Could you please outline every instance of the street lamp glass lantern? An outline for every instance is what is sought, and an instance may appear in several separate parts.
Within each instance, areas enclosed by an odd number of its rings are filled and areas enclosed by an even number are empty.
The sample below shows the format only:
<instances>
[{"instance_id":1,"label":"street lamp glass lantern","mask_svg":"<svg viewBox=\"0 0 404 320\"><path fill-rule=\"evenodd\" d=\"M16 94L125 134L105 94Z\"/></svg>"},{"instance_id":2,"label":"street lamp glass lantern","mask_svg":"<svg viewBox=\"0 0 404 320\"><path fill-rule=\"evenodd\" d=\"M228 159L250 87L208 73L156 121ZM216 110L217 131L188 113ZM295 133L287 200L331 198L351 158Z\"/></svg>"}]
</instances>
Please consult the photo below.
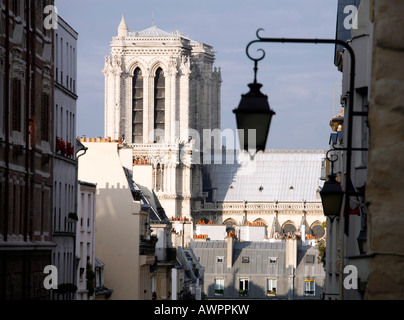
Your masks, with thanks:
<instances>
[{"instance_id":1,"label":"street lamp glass lantern","mask_svg":"<svg viewBox=\"0 0 404 320\"><path fill-rule=\"evenodd\" d=\"M247 94L243 94L238 108L233 110L236 116L237 128L238 129L241 148L247 151L255 145L256 151L265 150L266 143L272 117L276 113L269 108L268 97L261 92L260 89L263 85L256 83L249 84L250 90Z\"/></svg>"},{"instance_id":2,"label":"street lamp glass lantern","mask_svg":"<svg viewBox=\"0 0 404 320\"><path fill-rule=\"evenodd\" d=\"M325 182L323 187L320 192L320 194L322 201L324 215L332 220L340 215L340 213L343 197L343 192L340 184L335 178L335 174L330 174L328 181Z\"/></svg>"}]
</instances>

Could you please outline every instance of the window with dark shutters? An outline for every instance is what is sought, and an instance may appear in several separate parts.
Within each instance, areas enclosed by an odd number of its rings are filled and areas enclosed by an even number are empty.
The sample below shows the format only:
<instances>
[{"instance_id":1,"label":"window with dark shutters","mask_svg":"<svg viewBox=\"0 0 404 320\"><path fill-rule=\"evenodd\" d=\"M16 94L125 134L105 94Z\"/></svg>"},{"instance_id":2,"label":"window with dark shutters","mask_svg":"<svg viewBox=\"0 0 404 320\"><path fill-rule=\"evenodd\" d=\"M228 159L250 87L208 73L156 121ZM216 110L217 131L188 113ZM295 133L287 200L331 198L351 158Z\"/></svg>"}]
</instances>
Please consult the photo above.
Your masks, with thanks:
<instances>
[{"instance_id":1,"label":"window with dark shutters","mask_svg":"<svg viewBox=\"0 0 404 320\"><path fill-rule=\"evenodd\" d=\"M41 140L45 141L49 141L49 121L50 117L49 113L50 109L49 107L49 103L50 97L49 99L49 94L45 93L42 93L41 114Z\"/></svg>"},{"instance_id":2,"label":"window with dark shutters","mask_svg":"<svg viewBox=\"0 0 404 320\"><path fill-rule=\"evenodd\" d=\"M15 77L12 81L12 130L15 131L21 131L21 80L16 78Z\"/></svg>"}]
</instances>

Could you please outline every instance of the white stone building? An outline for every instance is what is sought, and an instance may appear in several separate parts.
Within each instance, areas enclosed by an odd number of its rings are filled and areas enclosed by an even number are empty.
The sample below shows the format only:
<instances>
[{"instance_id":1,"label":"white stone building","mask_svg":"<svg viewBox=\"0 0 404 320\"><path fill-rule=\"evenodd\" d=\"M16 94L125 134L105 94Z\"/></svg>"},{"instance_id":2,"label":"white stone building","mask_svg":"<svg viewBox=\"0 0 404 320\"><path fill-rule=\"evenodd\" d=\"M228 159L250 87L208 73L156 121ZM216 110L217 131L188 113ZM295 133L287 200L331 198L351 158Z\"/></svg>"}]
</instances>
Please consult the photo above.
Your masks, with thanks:
<instances>
[{"instance_id":1,"label":"white stone building","mask_svg":"<svg viewBox=\"0 0 404 320\"><path fill-rule=\"evenodd\" d=\"M352 184L351 193L354 189L357 195L351 195L349 219L343 214L332 222L328 218L327 238L325 292L325 300L335 299L352 300L362 299L364 294L368 275L368 258L365 254L367 250L367 220L368 208L365 199L365 190L368 183L367 179L368 171L368 151L362 150L357 150L352 152L351 174L350 179ZM344 16L343 7L349 3L358 7L358 28L347 30L340 27L337 31L337 37L342 40L347 41L354 51L355 57L355 82L354 105L349 106L349 95L351 58L346 49L336 47L335 65L342 73L342 89L341 102L343 106L342 116L331 119L333 130L338 126L337 132L331 134L330 142L332 149L346 148L348 137L348 108L364 116L353 116L352 129L352 147L367 149L369 145L369 127L367 113L369 108L372 68L373 23L369 14L373 9L371 1L367 0L339 2L339 9L337 13L337 25L342 25ZM344 279L343 270L347 265L356 267L360 275L357 289L345 288L343 284ZM339 157L334 167L334 171L344 187L346 176L346 150L332 152ZM341 213L346 209L342 208Z\"/></svg>"},{"instance_id":2,"label":"white stone building","mask_svg":"<svg viewBox=\"0 0 404 320\"><path fill-rule=\"evenodd\" d=\"M324 238L324 217L319 193L324 177L323 163L325 156L325 151L298 151L272 150L263 154L257 154L254 161L240 159L224 163L238 153L222 150L220 124L220 100L221 72L212 66L215 58L212 47L191 40L179 32L166 32L154 26L142 31L129 31L123 16L116 36L111 43L111 55L106 57L104 70L105 80L105 139L118 142L120 150L125 150L125 160L139 188L153 190L173 226L172 240L173 246L180 248L188 247L193 238L205 232L201 221L210 222L207 233L216 240L224 240L229 232L234 232L241 241L262 241L266 239L280 239L292 234L301 235L303 241L307 238ZM225 154L220 164L216 161Z\"/></svg>"},{"instance_id":3,"label":"white stone building","mask_svg":"<svg viewBox=\"0 0 404 320\"><path fill-rule=\"evenodd\" d=\"M204 201L198 202L194 208L198 233L202 232L200 222L226 226L225 231L235 233L238 238L245 241L260 241L266 239L281 238L290 234L299 233L303 236L313 236L319 239L324 237L324 230L322 224L325 220L319 192L323 184L325 151L321 150L266 150L265 153L257 153L253 161L241 157L234 159L233 163L213 164L204 166L203 173L203 181ZM224 240L223 236L219 239L218 232L214 232L216 240ZM251 227L256 231L250 231ZM211 229L209 235L213 235Z\"/></svg>"},{"instance_id":4,"label":"white stone building","mask_svg":"<svg viewBox=\"0 0 404 320\"><path fill-rule=\"evenodd\" d=\"M201 169L195 155L202 149L203 129L220 129L221 115L220 96L221 72L212 66L215 59L213 48L207 44L196 42L178 31L168 32L158 29L155 25L143 31L129 31L123 16L118 29L118 36L113 38L111 45L111 55L106 57L104 70L105 80L105 136L117 140L122 138L124 145L133 147L133 165L149 166L153 180L153 187L168 217L190 216L193 201L201 196Z\"/></svg>"},{"instance_id":5,"label":"white stone building","mask_svg":"<svg viewBox=\"0 0 404 320\"><path fill-rule=\"evenodd\" d=\"M79 179L97 184L96 199L96 221L95 244L95 255L106 267L103 273L105 279L104 286L113 290L110 300L150 300L152 296L152 277L151 267L155 262L155 245L150 238L149 213L143 209L141 201L134 194L134 185L128 173L131 162L126 163L125 158L126 149L118 149L118 142L97 142L95 138L93 142L82 142L88 150L85 155L79 158Z\"/></svg>"},{"instance_id":6,"label":"white stone building","mask_svg":"<svg viewBox=\"0 0 404 320\"><path fill-rule=\"evenodd\" d=\"M77 45L78 33L59 16L58 27L54 32L55 78L54 124L55 146L54 155L53 230L53 241L58 245L53 251L52 264L58 268L58 282L75 284L75 271L74 267L76 222L68 218L71 213L77 213L76 195L77 191L77 161L75 155L77 150L76 141L76 102L78 97L76 92L77 70ZM57 294L53 298L58 299Z\"/></svg>"},{"instance_id":7,"label":"white stone building","mask_svg":"<svg viewBox=\"0 0 404 320\"><path fill-rule=\"evenodd\" d=\"M77 211L78 219L77 223L76 246L76 255L78 259L76 273L77 296L76 297L77 300L84 300L93 299L94 295L89 295L87 286L86 273L87 269L91 264L93 271L96 263L95 256L95 227L96 219L95 221L96 203L96 186L95 184L82 181L79 181L78 196L78 206Z\"/></svg>"},{"instance_id":8,"label":"white stone building","mask_svg":"<svg viewBox=\"0 0 404 320\"><path fill-rule=\"evenodd\" d=\"M155 192L169 218L192 218L196 221L205 218L219 224L233 222L238 225L259 220L265 223L267 236L275 236L274 228L289 226L298 232L303 223L309 233L324 221L319 193L322 161L325 157L323 151L304 152L296 151L273 152L262 157L277 157L275 169L265 166L266 160L260 158L256 172L245 183L239 180L237 190L241 198L223 197L235 193L228 176L231 172L240 178L249 168L242 167L235 161L230 164L212 164L222 152L221 137L226 135L220 131L221 110L220 105L221 72L213 67L215 56L211 46L193 41L178 31L168 33L154 26L142 31L129 31L123 16L116 36L111 43L111 55L106 57L104 70L105 80L105 136L122 142L124 146L133 148L133 174L135 182L147 184ZM289 179L278 187L268 172L290 172ZM249 189L254 179L263 186L264 190ZM281 198L275 192L277 187L285 188L284 183L292 183L282 193ZM209 185L209 174L217 175L215 186ZM289 189L295 183L296 191ZM259 199L252 192L262 195ZM301 176L293 176L293 170ZM309 187L305 195L301 192ZM248 221L244 213L247 209ZM225 162L224 156L221 163Z\"/></svg>"}]
</instances>

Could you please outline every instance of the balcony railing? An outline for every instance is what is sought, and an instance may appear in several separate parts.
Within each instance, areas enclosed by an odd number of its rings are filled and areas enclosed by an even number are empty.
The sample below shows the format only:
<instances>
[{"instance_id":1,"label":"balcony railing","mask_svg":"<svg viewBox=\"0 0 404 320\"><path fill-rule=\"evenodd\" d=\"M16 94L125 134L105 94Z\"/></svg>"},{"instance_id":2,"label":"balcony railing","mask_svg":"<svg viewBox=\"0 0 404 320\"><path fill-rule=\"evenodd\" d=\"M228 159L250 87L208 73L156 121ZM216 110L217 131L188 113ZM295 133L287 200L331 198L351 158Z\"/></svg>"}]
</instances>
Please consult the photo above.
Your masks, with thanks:
<instances>
[{"instance_id":1,"label":"balcony railing","mask_svg":"<svg viewBox=\"0 0 404 320\"><path fill-rule=\"evenodd\" d=\"M172 262L176 260L176 249L174 248L156 248L156 254L158 261L165 262Z\"/></svg>"},{"instance_id":2,"label":"balcony railing","mask_svg":"<svg viewBox=\"0 0 404 320\"><path fill-rule=\"evenodd\" d=\"M141 239L143 240L140 240L139 250L139 254L141 255L145 255L150 256L155 255L156 248L155 247L156 242L151 240L147 240Z\"/></svg>"}]
</instances>

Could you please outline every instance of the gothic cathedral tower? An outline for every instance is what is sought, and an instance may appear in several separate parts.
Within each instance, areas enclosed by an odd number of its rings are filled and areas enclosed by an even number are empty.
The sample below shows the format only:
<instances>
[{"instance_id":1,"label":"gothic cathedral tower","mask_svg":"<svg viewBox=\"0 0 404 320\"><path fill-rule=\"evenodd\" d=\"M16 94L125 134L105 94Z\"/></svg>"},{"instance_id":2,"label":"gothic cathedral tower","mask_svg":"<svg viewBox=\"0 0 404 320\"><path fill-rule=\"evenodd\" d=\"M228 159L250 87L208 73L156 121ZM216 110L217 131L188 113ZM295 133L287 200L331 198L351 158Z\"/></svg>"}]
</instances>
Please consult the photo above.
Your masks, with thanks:
<instances>
[{"instance_id":1,"label":"gothic cathedral tower","mask_svg":"<svg viewBox=\"0 0 404 320\"><path fill-rule=\"evenodd\" d=\"M215 56L211 46L193 41L179 31L169 32L158 29L155 25L143 31L129 31L123 15L118 30L118 36L113 38L111 45L111 55L106 57L104 70L105 80L105 136L116 140L122 139L124 145L133 149L133 178L138 184L146 183L155 192L168 217L190 217L196 201L200 201L202 194L201 154L203 141L203 129L221 129L221 111L220 100L221 72L213 67Z\"/></svg>"}]
</instances>

